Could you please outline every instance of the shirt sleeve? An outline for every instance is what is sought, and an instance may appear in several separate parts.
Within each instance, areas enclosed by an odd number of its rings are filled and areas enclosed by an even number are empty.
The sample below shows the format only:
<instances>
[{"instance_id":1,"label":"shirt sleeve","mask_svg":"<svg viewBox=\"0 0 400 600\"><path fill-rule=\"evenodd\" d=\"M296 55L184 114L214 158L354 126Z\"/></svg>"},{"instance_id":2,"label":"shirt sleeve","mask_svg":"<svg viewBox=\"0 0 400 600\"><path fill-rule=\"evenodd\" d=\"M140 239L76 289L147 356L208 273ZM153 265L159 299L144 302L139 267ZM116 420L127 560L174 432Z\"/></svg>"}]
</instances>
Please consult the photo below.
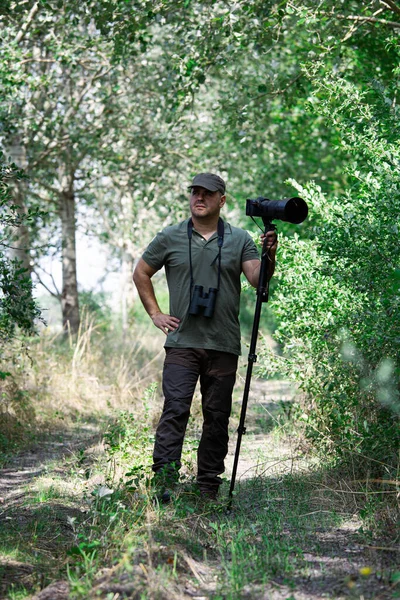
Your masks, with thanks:
<instances>
[{"instance_id":1,"label":"shirt sleeve","mask_svg":"<svg viewBox=\"0 0 400 600\"><path fill-rule=\"evenodd\" d=\"M166 260L167 248L166 239L164 231L160 231L156 236L150 243L145 251L142 256L143 259L148 265L157 270L161 269L164 265Z\"/></svg>"},{"instance_id":2,"label":"shirt sleeve","mask_svg":"<svg viewBox=\"0 0 400 600\"><path fill-rule=\"evenodd\" d=\"M260 258L258 250L254 242L248 233L249 232L245 232L245 240L243 245L242 256L242 263L252 260Z\"/></svg>"}]
</instances>

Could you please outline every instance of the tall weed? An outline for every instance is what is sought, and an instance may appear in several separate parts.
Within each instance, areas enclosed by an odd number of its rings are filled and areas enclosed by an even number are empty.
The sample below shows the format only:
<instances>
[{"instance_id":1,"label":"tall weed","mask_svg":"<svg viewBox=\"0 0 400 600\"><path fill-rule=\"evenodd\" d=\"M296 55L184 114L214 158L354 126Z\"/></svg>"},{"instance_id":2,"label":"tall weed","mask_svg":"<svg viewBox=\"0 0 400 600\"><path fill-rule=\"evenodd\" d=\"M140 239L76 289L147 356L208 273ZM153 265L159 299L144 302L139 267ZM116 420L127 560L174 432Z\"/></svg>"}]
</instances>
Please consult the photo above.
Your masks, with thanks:
<instances>
[{"instance_id":1,"label":"tall weed","mask_svg":"<svg viewBox=\"0 0 400 600\"><path fill-rule=\"evenodd\" d=\"M144 327L134 329L123 339L114 332L98 327L88 313L83 318L77 337L69 336L45 328L38 337L31 339L27 348L18 352L13 347L7 366L8 376L1 381L0 418L0 450L2 436L9 447L10 441L10 422L18 423L20 432L46 427L51 428L64 426L66 418L72 422L95 416L102 418L117 410L134 408L146 387L159 379L162 355L162 340ZM17 429L11 435L17 437Z\"/></svg>"}]
</instances>

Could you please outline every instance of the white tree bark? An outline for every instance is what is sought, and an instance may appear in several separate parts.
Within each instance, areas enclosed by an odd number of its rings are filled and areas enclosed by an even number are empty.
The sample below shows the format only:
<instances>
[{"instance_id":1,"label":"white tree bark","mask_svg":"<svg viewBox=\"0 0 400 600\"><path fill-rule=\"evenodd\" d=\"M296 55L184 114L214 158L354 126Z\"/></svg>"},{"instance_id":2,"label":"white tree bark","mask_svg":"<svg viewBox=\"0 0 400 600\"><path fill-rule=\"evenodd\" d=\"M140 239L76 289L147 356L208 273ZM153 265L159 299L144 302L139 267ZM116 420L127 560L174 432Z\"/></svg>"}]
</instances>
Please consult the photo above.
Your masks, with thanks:
<instances>
[{"instance_id":1,"label":"white tree bark","mask_svg":"<svg viewBox=\"0 0 400 600\"><path fill-rule=\"evenodd\" d=\"M22 268L26 271L24 276L31 276L32 269L30 251L30 235L28 227L24 222L20 225L12 229L11 240L9 251L10 260L17 259L21 264ZM13 140L12 144L6 149L12 161L16 164L19 169L26 170L28 163L26 155L26 150L19 134ZM26 204L27 188L27 180L23 179L15 182L12 192L12 198L13 204L17 207L17 211L21 217L25 216L27 212Z\"/></svg>"},{"instance_id":2,"label":"white tree bark","mask_svg":"<svg viewBox=\"0 0 400 600\"><path fill-rule=\"evenodd\" d=\"M65 331L69 331L73 334L78 333L80 322L78 292L76 261L76 222L75 205L74 182L73 176L64 177L62 188L59 197L59 207L62 231L62 292L61 297L62 317L63 327Z\"/></svg>"}]
</instances>

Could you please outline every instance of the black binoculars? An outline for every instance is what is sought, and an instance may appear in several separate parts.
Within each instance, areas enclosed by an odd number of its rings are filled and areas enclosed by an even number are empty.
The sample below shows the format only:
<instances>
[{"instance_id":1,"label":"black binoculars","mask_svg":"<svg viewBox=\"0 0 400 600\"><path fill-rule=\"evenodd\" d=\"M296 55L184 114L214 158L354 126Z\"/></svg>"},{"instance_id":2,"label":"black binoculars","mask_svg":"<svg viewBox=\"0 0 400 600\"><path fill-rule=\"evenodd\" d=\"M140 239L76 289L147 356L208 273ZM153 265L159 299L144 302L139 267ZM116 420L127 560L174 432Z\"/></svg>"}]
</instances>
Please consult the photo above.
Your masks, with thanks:
<instances>
[{"instance_id":1,"label":"black binoculars","mask_svg":"<svg viewBox=\"0 0 400 600\"><path fill-rule=\"evenodd\" d=\"M189 315L197 316L202 312L203 316L210 318L213 316L215 305L218 289L216 288L209 288L208 294L203 292L203 286L199 285L195 285L189 309Z\"/></svg>"}]
</instances>

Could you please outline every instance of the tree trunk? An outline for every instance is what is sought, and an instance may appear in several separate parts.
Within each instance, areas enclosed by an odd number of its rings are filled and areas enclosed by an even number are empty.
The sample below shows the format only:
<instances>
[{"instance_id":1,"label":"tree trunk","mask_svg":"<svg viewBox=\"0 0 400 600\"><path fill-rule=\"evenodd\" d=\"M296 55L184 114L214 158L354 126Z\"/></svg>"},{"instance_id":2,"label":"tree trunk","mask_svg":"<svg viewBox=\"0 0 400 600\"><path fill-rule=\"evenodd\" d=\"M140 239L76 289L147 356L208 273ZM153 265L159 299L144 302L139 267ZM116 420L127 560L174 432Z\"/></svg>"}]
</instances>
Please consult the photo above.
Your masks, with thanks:
<instances>
[{"instance_id":1,"label":"tree trunk","mask_svg":"<svg viewBox=\"0 0 400 600\"><path fill-rule=\"evenodd\" d=\"M24 289L24 293L27 293L28 289L25 283L27 277L31 283L32 268L30 250L30 232L28 226L24 220L20 225L16 226L11 229L9 253L9 257L11 261L18 260L20 267L25 270L18 278L17 282L21 280L21 285ZM13 181L12 194L12 202L15 207L18 214L22 219L26 216L27 212L26 200L28 192L28 185L26 179ZM20 169L26 170L28 166L25 147L22 142L20 135L16 135L7 149L12 161Z\"/></svg>"},{"instance_id":2,"label":"tree trunk","mask_svg":"<svg viewBox=\"0 0 400 600\"><path fill-rule=\"evenodd\" d=\"M80 323L78 293L76 262L76 227L75 204L75 198L73 186L73 176L68 180L68 186L63 186L62 190L59 197L60 207L60 215L62 227L62 289L61 302L63 327L65 331L70 331L73 335L78 332Z\"/></svg>"},{"instance_id":3,"label":"tree trunk","mask_svg":"<svg viewBox=\"0 0 400 600\"><path fill-rule=\"evenodd\" d=\"M27 225L25 223L13 228L11 238L10 250L9 254L11 260L16 259L20 262L23 269L25 269L24 277L31 277L32 267L30 253L30 233ZM25 204L26 185L24 181L16 182L13 197L13 204L18 207L17 210L21 217L25 216L27 211Z\"/></svg>"},{"instance_id":4,"label":"tree trunk","mask_svg":"<svg viewBox=\"0 0 400 600\"><path fill-rule=\"evenodd\" d=\"M19 226L13 228L11 238L12 236L11 246L9 254L11 260L17 259L26 271L25 276L30 277L32 270L30 252L30 235L28 227L24 222ZM26 170L28 166L28 162L26 154L26 149L22 141L21 134L15 134L7 148L7 152L11 158L12 162L16 164L19 169ZM27 211L25 199L27 195L27 181L23 179L14 182L12 197L13 203L17 208L18 214L22 217L26 216Z\"/></svg>"}]
</instances>

